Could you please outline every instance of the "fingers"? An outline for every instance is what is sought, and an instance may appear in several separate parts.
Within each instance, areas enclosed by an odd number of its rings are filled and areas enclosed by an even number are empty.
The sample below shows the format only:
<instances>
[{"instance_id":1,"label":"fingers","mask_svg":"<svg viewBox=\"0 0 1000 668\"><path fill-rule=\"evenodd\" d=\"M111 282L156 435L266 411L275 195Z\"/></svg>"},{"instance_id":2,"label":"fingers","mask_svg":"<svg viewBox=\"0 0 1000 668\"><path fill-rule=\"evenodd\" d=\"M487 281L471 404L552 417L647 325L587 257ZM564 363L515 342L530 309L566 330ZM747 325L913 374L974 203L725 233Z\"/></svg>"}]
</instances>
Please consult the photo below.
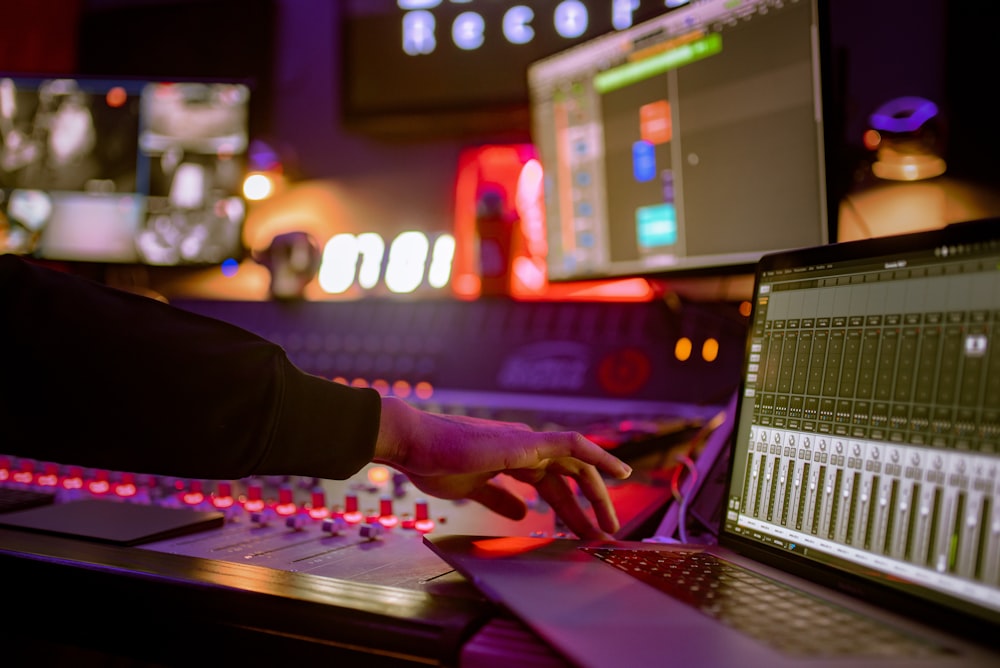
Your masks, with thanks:
<instances>
[{"instance_id":1,"label":"fingers","mask_svg":"<svg viewBox=\"0 0 1000 668\"><path fill-rule=\"evenodd\" d=\"M617 529L617 519L612 523L614 527L595 527L580 505L576 496L568 482L563 476L549 472L535 484L540 496L551 506L553 510L571 531L582 539L605 539L611 537L607 534Z\"/></svg>"},{"instance_id":2,"label":"fingers","mask_svg":"<svg viewBox=\"0 0 1000 668\"><path fill-rule=\"evenodd\" d=\"M545 443L538 448L540 454L551 458L572 457L591 465L618 479L628 478L632 472L631 467L601 447L577 432L551 432L547 434L540 434L548 437Z\"/></svg>"}]
</instances>

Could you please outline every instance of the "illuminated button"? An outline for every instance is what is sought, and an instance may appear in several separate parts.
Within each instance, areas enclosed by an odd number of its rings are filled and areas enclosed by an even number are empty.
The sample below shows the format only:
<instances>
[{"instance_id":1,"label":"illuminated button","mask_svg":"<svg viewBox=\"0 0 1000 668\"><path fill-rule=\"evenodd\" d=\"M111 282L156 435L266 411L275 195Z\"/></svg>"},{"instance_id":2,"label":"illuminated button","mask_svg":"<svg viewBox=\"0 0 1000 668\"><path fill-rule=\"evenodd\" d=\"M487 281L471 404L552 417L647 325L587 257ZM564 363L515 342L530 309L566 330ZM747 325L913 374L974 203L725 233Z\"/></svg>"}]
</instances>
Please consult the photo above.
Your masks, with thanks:
<instances>
[{"instance_id":1,"label":"illuminated button","mask_svg":"<svg viewBox=\"0 0 1000 668\"><path fill-rule=\"evenodd\" d=\"M246 498L243 504L244 509L250 513L259 513L264 509L265 504L262 498L262 487L259 482L254 481L247 484Z\"/></svg>"},{"instance_id":2,"label":"illuminated button","mask_svg":"<svg viewBox=\"0 0 1000 668\"><path fill-rule=\"evenodd\" d=\"M0 457L0 482L4 482L10 479L11 473L11 460L7 457Z\"/></svg>"},{"instance_id":3,"label":"illuminated button","mask_svg":"<svg viewBox=\"0 0 1000 668\"><path fill-rule=\"evenodd\" d=\"M34 480L35 465L33 461L25 459L21 461L20 467L13 472L13 481L24 484L31 484Z\"/></svg>"},{"instance_id":4,"label":"illuminated button","mask_svg":"<svg viewBox=\"0 0 1000 668\"><path fill-rule=\"evenodd\" d=\"M330 517L330 511L326 506L326 500L325 493L322 487L317 486L312 490L311 497L311 501L308 508L308 516L315 520L322 520Z\"/></svg>"},{"instance_id":5,"label":"illuminated button","mask_svg":"<svg viewBox=\"0 0 1000 668\"><path fill-rule=\"evenodd\" d=\"M84 484L82 467L77 466L71 466L68 471L67 475L62 480L62 488L69 490L78 490L83 488Z\"/></svg>"},{"instance_id":6,"label":"illuminated button","mask_svg":"<svg viewBox=\"0 0 1000 668\"><path fill-rule=\"evenodd\" d=\"M422 533L427 533L433 530L435 524L433 520L429 518L428 502L422 499L415 502L415 515L413 528Z\"/></svg>"},{"instance_id":7,"label":"illuminated button","mask_svg":"<svg viewBox=\"0 0 1000 668\"><path fill-rule=\"evenodd\" d=\"M217 485L215 493L211 495L210 500L214 507L223 510L228 509L234 506L235 500L232 495L232 484L227 481L220 481Z\"/></svg>"},{"instance_id":8,"label":"illuminated button","mask_svg":"<svg viewBox=\"0 0 1000 668\"><path fill-rule=\"evenodd\" d=\"M203 485L201 480L193 480L186 491L181 492L179 496L180 500L185 504L189 506L196 506L205 501L205 496L203 490Z\"/></svg>"},{"instance_id":9,"label":"illuminated button","mask_svg":"<svg viewBox=\"0 0 1000 668\"><path fill-rule=\"evenodd\" d=\"M46 487L56 487L58 484L58 464L53 463L46 464L42 473L38 475L36 482L39 486Z\"/></svg>"},{"instance_id":10,"label":"illuminated button","mask_svg":"<svg viewBox=\"0 0 1000 668\"><path fill-rule=\"evenodd\" d=\"M131 498L137 495L138 489L135 483L135 477L133 473L126 472L122 474L119 480L114 487L114 492L116 496L123 498Z\"/></svg>"},{"instance_id":11,"label":"illuminated button","mask_svg":"<svg viewBox=\"0 0 1000 668\"><path fill-rule=\"evenodd\" d=\"M94 478L86 483L86 487L89 492L96 495L102 495L106 494L110 491L111 487L109 479L110 477L109 471L100 469L95 472Z\"/></svg>"},{"instance_id":12,"label":"illuminated button","mask_svg":"<svg viewBox=\"0 0 1000 668\"><path fill-rule=\"evenodd\" d=\"M380 512L377 520L379 524L387 529L395 528L398 525L400 520L393 512L393 500L389 497L382 497L380 500Z\"/></svg>"},{"instance_id":13,"label":"illuminated button","mask_svg":"<svg viewBox=\"0 0 1000 668\"><path fill-rule=\"evenodd\" d=\"M356 494L350 493L345 496L345 505L343 515L343 519L349 524L359 524L363 519L363 515L358 508L358 499Z\"/></svg>"},{"instance_id":14,"label":"illuminated button","mask_svg":"<svg viewBox=\"0 0 1000 668\"><path fill-rule=\"evenodd\" d=\"M279 499L274 508L275 512L280 516L287 517L294 515L297 510L296 504L294 502L292 489L289 486L285 485L279 489Z\"/></svg>"}]
</instances>

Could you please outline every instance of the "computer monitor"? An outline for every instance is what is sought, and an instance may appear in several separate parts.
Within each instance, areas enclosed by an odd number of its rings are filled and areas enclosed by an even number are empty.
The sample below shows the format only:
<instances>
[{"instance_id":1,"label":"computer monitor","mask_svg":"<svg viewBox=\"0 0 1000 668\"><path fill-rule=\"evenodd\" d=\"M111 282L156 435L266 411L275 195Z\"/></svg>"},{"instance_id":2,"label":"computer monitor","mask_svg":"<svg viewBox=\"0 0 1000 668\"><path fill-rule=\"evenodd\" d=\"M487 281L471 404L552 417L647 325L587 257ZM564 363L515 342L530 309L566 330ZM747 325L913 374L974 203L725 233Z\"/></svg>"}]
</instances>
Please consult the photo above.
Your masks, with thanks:
<instances>
[{"instance_id":1,"label":"computer monitor","mask_svg":"<svg viewBox=\"0 0 1000 668\"><path fill-rule=\"evenodd\" d=\"M164 266L217 264L243 255L242 233L247 207L241 193L249 141L250 86L235 82L169 81L43 76L0 76L0 251L59 261L144 264Z\"/></svg>"},{"instance_id":2,"label":"computer monitor","mask_svg":"<svg viewBox=\"0 0 1000 668\"><path fill-rule=\"evenodd\" d=\"M823 82L826 8L817 0L701 0L689 3L666 2L680 6L626 30L609 33L530 64L528 71L533 136L544 171L549 280L560 281L594 278L747 271L767 251L827 243L831 236L824 161Z\"/></svg>"}]
</instances>

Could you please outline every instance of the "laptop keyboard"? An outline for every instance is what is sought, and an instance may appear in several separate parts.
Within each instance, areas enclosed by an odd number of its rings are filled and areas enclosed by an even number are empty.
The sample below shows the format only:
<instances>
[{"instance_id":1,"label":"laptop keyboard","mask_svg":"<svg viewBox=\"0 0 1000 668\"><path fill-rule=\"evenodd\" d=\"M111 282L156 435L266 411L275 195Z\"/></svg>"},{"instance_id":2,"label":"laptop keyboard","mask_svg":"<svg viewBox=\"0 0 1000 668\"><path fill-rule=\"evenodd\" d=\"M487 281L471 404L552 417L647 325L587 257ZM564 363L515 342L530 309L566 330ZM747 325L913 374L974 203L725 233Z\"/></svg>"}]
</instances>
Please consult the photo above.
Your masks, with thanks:
<instances>
[{"instance_id":1,"label":"laptop keyboard","mask_svg":"<svg viewBox=\"0 0 1000 668\"><path fill-rule=\"evenodd\" d=\"M856 655L886 657L919 656L941 653L943 649L871 619L807 594L703 552L678 550L651 550L595 547L582 550L718 620L787 654L818 656L839 656Z\"/></svg>"}]
</instances>

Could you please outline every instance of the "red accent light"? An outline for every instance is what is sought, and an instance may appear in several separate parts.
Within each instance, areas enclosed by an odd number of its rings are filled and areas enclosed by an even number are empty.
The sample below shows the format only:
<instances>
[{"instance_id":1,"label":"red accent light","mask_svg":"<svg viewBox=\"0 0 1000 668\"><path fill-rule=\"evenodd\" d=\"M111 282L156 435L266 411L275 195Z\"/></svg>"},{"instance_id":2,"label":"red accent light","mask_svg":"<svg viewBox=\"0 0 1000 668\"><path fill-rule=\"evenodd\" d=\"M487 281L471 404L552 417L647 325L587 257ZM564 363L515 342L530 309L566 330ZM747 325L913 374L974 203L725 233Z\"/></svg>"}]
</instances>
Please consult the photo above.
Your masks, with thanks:
<instances>
[{"instance_id":1,"label":"red accent light","mask_svg":"<svg viewBox=\"0 0 1000 668\"><path fill-rule=\"evenodd\" d=\"M232 495L232 488L231 483L224 481L218 483L215 493L210 496L210 500L213 506L219 509L226 509L232 507L236 501Z\"/></svg>"},{"instance_id":2,"label":"red accent light","mask_svg":"<svg viewBox=\"0 0 1000 668\"><path fill-rule=\"evenodd\" d=\"M83 483L82 470L79 466L74 466L69 469L68 475L62 480L62 488L69 490L77 490L83 488Z\"/></svg>"},{"instance_id":3,"label":"red accent light","mask_svg":"<svg viewBox=\"0 0 1000 668\"><path fill-rule=\"evenodd\" d=\"M433 520L429 519L429 510L427 500L418 500L415 504L415 519L413 523L413 528L422 533L427 533L433 530L435 524Z\"/></svg>"},{"instance_id":4,"label":"red accent light","mask_svg":"<svg viewBox=\"0 0 1000 668\"><path fill-rule=\"evenodd\" d=\"M320 520L325 519L330 516L330 511L326 506L325 493L321 488L317 488L312 491L310 504L307 513L313 519Z\"/></svg>"},{"instance_id":5,"label":"red accent light","mask_svg":"<svg viewBox=\"0 0 1000 668\"><path fill-rule=\"evenodd\" d=\"M88 491L96 495L102 495L106 494L110 491L111 487L109 480L109 472L106 470L99 470L95 472L95 478L87 483L86 487Z\"/></svg>"},{"instance_id":6,"label":"red accent light","mask_svg":"<svg viewBox=\"0 0 1000 668\"><path fill-rule=\"evenodd\" d=\"M258 512L264 509L265 505L262 496L262 489L259 483L252 483L247 485L247 498L243 505L248 512Z\"/></svg>"},{"instance_id":7,"label":"red accent light","mask_svg":"<svg viewBox=\"0 0 1000 668\"><path fill-rule=\"evenodd\" d=\"M135 496L137 493L137 487L134 483L135 474L129 473L123 473L120 480L116 486L115 484L114 492L118 497L129 498Z\"/></svg>"},{"instance_id":8,"label":"red accent light","mask_svg":"<svg viewBox=\"0 0 1000 668\"><path fill-rule=\"evenodd\" d=\"M364 518L363 514L358 509L358 500L356 495L352 494L345 495L345 507L343 515L344 520L350 524L359 524Z\"/></svg>"},{"instance_id":9,"label":"red accent light","mask_svg":"<svg viewBox=\"0 0 1000 668\"><path fill-rule=\"evenodd\" d=\"M58 485L58 467L54 464L47 464L45 467L45 472L39 475L36 481L39 486L48 487L54 487Z\"/></svg>"},{"instance_id":10,"label":"red accent light","mask_svg":"<svg viewBox=\"0 0 1000 668\"><path fill-rule=\"evenodd\" d=\"M34 463L30 461L22 461L21 465L21 469L13 473L13 481L24 484L31 484L34 479Z\"/></svg>"},{"instance_id":11,"label":"red accent light","mask_svg":"<svg viewBox=\"0 0 1000 668\"><path fill-rule=\"evenodd\" d=\"M279 490L279 500L274 509L278 515L287 517L295 514L297 509L296 505L294 502L292 491L290 487L281 487Z\"/></svg>"},{"instance_id":12,"label":"red accent light","mask_svg":"<svg viewBox=\"0 0 1000 668\"><path fill-rule=\"evenodd\" d=\"M380 499L380 514L377 520L379 524L386 528L393 528L399 524L399 518L393 513L393 502L391 498L384 497Z\"/></svg>"}]
</instances>

